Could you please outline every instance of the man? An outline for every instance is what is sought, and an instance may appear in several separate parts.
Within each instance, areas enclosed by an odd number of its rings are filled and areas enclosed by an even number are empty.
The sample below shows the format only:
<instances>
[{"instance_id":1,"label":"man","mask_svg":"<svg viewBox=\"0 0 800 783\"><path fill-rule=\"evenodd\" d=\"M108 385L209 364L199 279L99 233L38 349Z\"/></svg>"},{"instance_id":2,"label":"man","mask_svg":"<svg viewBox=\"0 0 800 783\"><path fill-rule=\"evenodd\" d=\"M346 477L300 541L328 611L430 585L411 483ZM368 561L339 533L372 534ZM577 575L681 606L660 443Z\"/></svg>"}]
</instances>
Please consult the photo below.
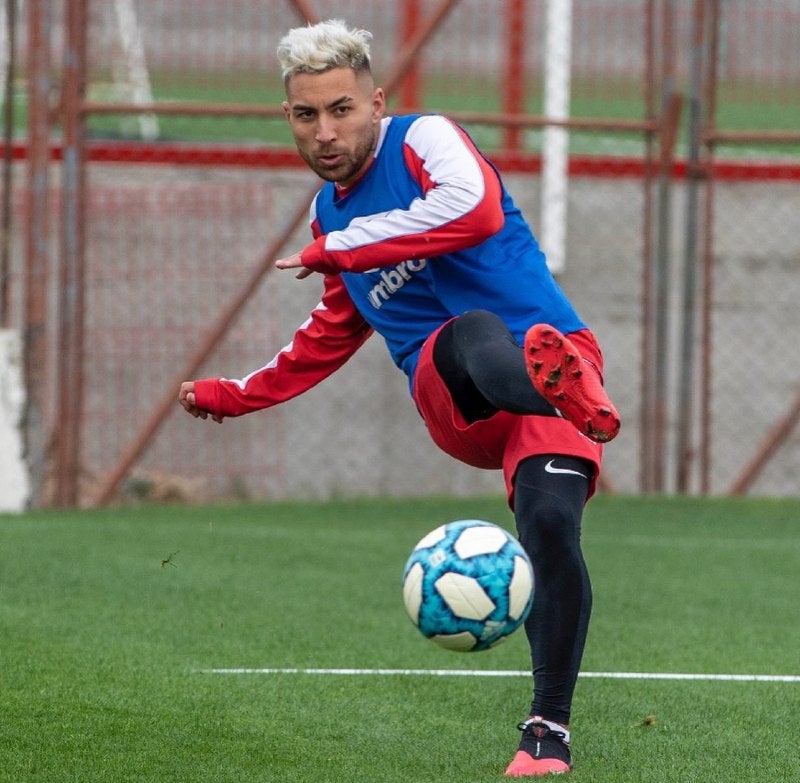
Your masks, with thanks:
<instances>
[{"instance_id":1,"label":"man","mask_svg":"<svg viewBox=\"0 0 800 783\"><path fill-rule=\"evenodd\" d=\"M572 699L589 621L592 591L579 543L582 508L595 487L603 446L619 432L619 415L601 387L602 356L594 338L550 275L536 240L493 169L463 130L442 116L385 116L385 95L370 75L369 33L332 21L289 31L278 47L287 95L283 108L302 158L325 182L311 209L312 244L275 263L279 269L297 270L298 279L321 272L324 289L321 302L273 361L240 380L213 378L182 383L178 401L192 416L219 420L272 406L304 392L342 366L375 330L383 337L394 362L408 376L411 394L435 444L456 458L479 468L502 469L519 536L534 565L537 598L526 624L533 662L534 692L529 716L520 726L522 743L505 773L511 777L536 776L571 770L569 722Z\"/></svg>"}]
</instances>

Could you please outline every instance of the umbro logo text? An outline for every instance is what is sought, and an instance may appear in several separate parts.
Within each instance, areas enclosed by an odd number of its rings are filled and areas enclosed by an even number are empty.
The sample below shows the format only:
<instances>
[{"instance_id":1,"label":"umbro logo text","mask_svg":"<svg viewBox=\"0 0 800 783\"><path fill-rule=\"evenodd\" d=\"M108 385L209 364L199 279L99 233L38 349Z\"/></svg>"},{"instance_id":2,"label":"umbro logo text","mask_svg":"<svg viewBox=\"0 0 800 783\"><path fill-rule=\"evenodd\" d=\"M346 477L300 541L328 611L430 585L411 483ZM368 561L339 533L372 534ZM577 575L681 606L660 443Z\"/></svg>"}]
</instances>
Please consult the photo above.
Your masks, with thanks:
<instances>
[{"instance_id":1,"label":"umbro logo text","mask_svg":"<svg viewBox=\"0 0 800 783\"><path fill-rule=\"evenodd\" d=\"M427 259L410 259L402 262L392 269L384 269L380 275L380 282L371 289L368 296L370 304L377 310L389 299L389 297L405 285L411 279L411 274L423 270L427 263Z\"/></svg>"}]
</instances>

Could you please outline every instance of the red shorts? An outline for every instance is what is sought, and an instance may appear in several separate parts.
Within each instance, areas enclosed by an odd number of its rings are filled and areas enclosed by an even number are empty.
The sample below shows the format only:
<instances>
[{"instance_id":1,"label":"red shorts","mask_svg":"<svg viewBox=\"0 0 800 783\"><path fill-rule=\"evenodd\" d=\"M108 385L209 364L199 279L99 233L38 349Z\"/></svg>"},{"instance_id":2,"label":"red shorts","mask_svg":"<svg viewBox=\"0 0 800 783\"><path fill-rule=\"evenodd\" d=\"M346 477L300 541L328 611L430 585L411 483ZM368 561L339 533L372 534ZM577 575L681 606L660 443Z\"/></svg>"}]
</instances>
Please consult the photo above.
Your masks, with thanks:
<instances>
[{"instance_id":1,"label":"red shorts","mask_svg":"<svg viewBox=\"0 0 800 783\"><path fill-rule=\"evenodd\" d=\"M421 351L413 385L414 400L434 442L439 448L460 461L478 468L503 470L509 504L513 509L513 480L519 463L527 457L542 454L555 454L582 458L592 463L595 469L590 485L589 496L594 493L602 458L603 446L588 439L566 420L555 416L521 415L500 411L487 419L468 424L454 404L447 388L433 363L433 346L439 331L438 328L425 342ZM587 329L572 333L568 336L584 357L590 361L602 372L602 355L593 334Z\"/></svg>"}]
</instances>

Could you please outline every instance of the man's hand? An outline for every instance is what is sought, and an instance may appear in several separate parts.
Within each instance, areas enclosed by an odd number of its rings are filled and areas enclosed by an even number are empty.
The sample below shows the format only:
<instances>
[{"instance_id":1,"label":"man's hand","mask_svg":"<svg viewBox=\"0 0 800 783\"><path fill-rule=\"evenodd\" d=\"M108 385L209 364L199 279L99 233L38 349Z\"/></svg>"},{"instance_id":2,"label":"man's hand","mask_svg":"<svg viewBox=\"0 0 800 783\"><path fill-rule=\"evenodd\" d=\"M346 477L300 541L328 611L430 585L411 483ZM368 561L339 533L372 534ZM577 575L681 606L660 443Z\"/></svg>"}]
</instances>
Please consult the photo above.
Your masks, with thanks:
<instances>
[{"instance_id":1,"label":"man's hand","mask_svg":"<svg viewBox=\"0 0 800 783\"><path fill-rule=\"evenodd\" d=\"M313 273L313 270L304 267L301 260L301 252L297 252L289 256L278 260L274 263L277 268L282 270L289 269L300 269L296 276L298 280L303 279L309 276Z\"/></svg>"},{"instance_id":2,"label":"man's hand","mask_svg":"<svg viewBox=\"0 0 800 783\"><path fill-rule=\"evenodd\" d=\"M193 381L189 381L181 384L178 399L179 404L191 415L196 418L207 419L210 413L197 407ZM224 417L212 414L211 419L220 424Z\"/></svg>"}]
</instances>

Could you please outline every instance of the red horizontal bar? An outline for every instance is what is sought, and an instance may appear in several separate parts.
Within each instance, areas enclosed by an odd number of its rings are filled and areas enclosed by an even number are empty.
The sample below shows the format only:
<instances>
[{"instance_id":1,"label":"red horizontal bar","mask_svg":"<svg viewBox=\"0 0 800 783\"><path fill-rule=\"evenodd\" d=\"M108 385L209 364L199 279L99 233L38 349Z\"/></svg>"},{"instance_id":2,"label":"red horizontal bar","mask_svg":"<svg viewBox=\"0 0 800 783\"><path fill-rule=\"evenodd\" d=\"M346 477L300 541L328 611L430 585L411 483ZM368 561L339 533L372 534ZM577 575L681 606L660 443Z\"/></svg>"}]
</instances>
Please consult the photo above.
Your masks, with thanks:
<instances>
[{"instance_id":1,"label":"red horizontal bar","mask_svg":"<svg viewBox=\"0 0 800 783\"><path fill-rule=\"evenodd\" d=\"M305 168L305 164L294 148L239 145L150 142L91 141L87 146L89 162L215 166ZM732 181L800 181L800 161L758 160L759 161L718 159L712 165L713 176L718 179ZM647 165L641 157L572 155L569 159L569 176L607 178L643 178ZM541 154L510 151L496 151L489 155L499 169L506 172L535 174L541 171ZM686 161L678 160L673 164L672 176L681 180L687 176L688 168ZM17 142L12 145L12 159L25 160L27 149L25 143ZM58 162L62 159L61 145L52 145L50 158ZM0 142L0 156L5 152Z\"/></svg>"}]
</instances>

